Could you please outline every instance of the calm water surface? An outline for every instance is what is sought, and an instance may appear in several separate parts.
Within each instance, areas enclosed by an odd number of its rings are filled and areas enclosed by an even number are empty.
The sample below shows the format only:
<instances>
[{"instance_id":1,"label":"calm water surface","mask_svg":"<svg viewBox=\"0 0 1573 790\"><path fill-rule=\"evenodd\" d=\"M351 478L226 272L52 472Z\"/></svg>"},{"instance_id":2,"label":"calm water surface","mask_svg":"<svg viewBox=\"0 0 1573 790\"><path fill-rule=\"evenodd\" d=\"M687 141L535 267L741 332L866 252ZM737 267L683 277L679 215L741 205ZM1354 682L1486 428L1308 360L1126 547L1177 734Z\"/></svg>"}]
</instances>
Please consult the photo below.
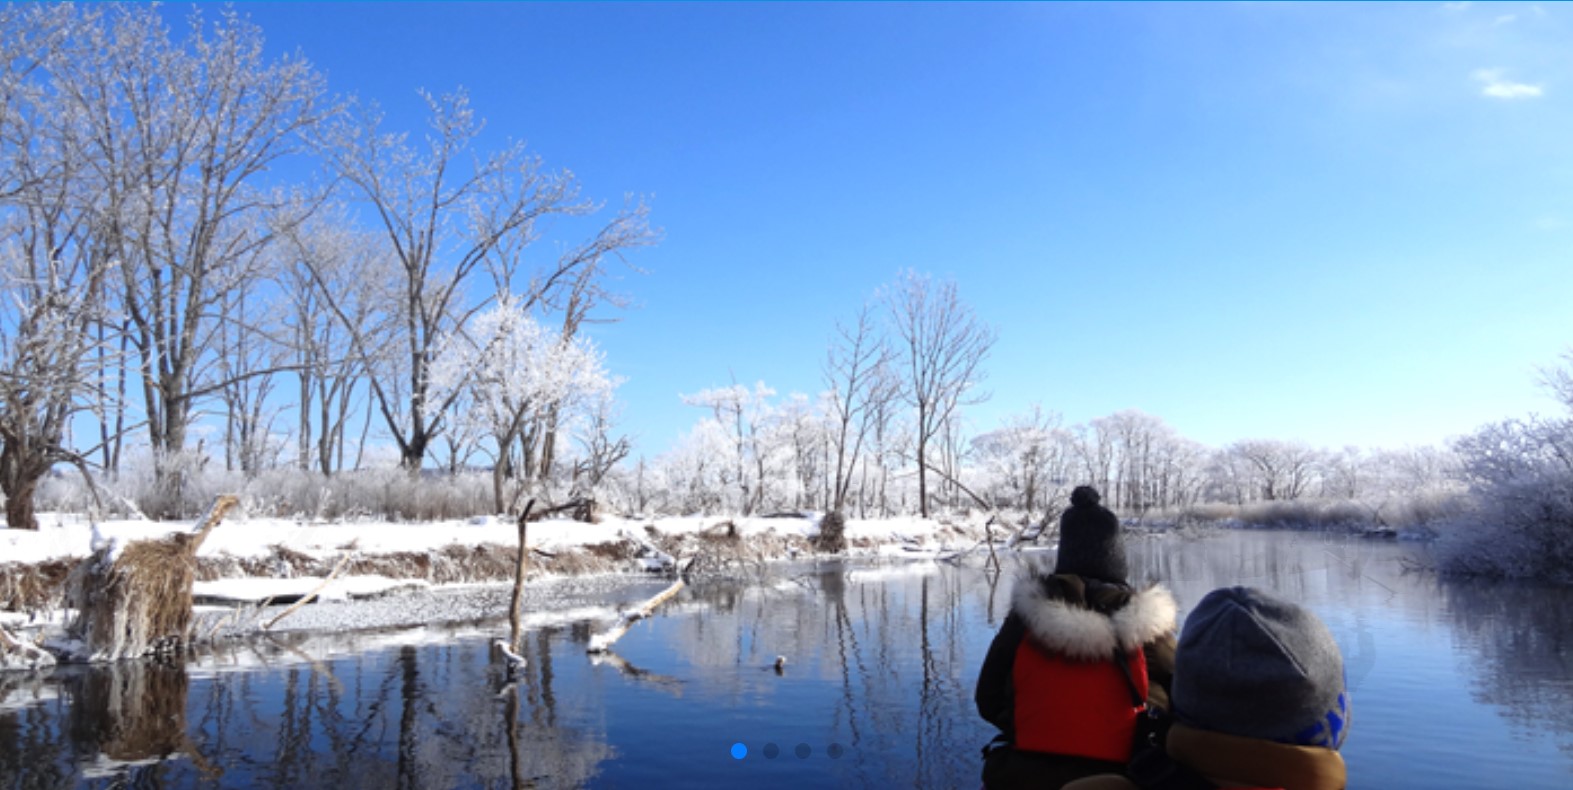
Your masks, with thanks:
<instances>
[{"instance_id":1,"label":"calm water surface","mask_svg":"<svg viewBox=\"0 0 1573 790\"><path fill-rule=\"evenodd\" d=\"M58 670L46 677L0 674L0 787L651 787L977 787L978 748L993 734L971 708L972 683L994 630L1006 611L1012 569L998 582L977 567L848 565L776 569L763 581L705 581L617 643L615 656L594 662L583 652L592 624L576 623L530 632L526 675L510 687L489 657L486 643L502 626L330 639L297 637L237 646L185 668L141 664ZM1193 540L1131 541L1135 576L1169 584L1185 610L1213 587L1241 583L1269 588L1303 603L1322 616L1344 648L1355 717L1346 749L1353 787L1573 787L1573 591L1539 586L1449 582L1403 570L1421 546L1302 534L1246 532ZM634 603L662 584L632 584L615 597ZM788 659L783 674L770 668L777 654ZM736 742L749 749L743 760L731 756Z\"/></svg>"}]
</instances>

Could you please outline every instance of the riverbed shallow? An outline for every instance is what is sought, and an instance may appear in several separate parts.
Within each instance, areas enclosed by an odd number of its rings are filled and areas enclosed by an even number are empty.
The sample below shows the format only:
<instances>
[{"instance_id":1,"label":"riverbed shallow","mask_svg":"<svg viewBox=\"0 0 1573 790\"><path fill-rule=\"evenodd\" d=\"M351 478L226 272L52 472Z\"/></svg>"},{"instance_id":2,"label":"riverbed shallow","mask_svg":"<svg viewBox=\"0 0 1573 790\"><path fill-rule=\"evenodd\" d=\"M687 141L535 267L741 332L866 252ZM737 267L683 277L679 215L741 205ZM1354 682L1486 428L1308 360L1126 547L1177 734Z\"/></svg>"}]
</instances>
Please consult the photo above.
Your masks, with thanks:
<instances>
[{"instance_id":1,"label":"riverbed shallow","mask_svg":"<svg viewBox=\"0 0 1573 790\"><path fill-rule=\"evenodd\" d=\"M638 625L601 660L585 655L585 644L605 614L650 595L661 582L588 583L570 588L534 620L525 643L526 670L510 685L487 644L506 627L497 621L435 623L418 628L335 634L316 628L229 643L181 667L135 662L96 667L62 667L46 675L0 674L0 785L11 787L580 787L721 786L976 787L981 746L994 734L971 706L972 685L993 633L1005 614L1014 573L1027 558L1011 556L998 579L972 565L835 563L774 565L756 579L699 579L654 618ZM1212 588L1232 584L1258 585L1300 601L1325 619L1344 652L1355 712L1345 753L1353 787L1565 787L1573 783L1573 590L1535 585L1445 580L1409 569L1424 545L1304 533L1224 532L1198 539L1131 540L1133 576L1171 586L1184 612ZM376 602L394 611L419 612L431 594Z\"/></svg>"}]
</instances>

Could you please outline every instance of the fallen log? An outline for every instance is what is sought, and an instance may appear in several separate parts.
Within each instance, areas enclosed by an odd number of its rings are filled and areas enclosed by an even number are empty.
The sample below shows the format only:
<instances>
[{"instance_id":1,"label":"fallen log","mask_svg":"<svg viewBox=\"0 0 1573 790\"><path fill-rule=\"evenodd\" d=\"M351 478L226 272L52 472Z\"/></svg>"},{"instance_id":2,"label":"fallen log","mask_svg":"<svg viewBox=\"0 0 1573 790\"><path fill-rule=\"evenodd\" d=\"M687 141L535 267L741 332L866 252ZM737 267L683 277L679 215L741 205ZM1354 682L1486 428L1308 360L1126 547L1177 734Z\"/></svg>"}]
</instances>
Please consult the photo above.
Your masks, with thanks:
<instances>
[{"instance_id":1,"label":"fallen log","mask_svg":"<svg viewBox=\"0 0 1573 790\"><path fill-rule=\"evenodd\" d=\"M347 554L337 562L323 582L303 597L263 625L263 630L268 630L281 620L308 604L327 588L348 563L356 553L352 552Z\"/></svg>"},{"instance_id":2,"label":"fallen log","mask_svg":"<svg viewBox=\"0 0 1573 790\"><path fill-rule=\"evenodd\" d=\"M616 624L601 634L592 637L587 646L587 653L604 653L619 639L628 632L635 623L652 615L655 609L678 594L686 585L685 577L687 569L694 562L691 558L673 584L647 601L638 608L624 612Z\"/></svg>"}]
</instances>

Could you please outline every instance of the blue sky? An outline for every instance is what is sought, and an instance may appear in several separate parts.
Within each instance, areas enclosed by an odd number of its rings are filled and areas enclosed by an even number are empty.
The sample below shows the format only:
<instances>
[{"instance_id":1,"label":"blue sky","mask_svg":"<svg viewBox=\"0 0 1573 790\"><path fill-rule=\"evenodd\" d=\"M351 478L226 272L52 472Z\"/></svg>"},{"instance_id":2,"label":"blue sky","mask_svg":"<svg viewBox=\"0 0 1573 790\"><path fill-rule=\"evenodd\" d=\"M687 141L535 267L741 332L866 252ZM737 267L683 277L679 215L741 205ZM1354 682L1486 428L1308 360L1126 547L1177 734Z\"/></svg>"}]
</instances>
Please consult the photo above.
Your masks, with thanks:
<instances>
[{"instance_id":1,"label":"blue sky","mask_svg":"<svg viewBox=\"0 0 1573 790\"><path fill-rule=\"evenodd\" d=\"M1556 409L1534 379L1573 339L1573 161L1567 154L1573 121L1573 7L1556 4L602 4L242 3L278 52L297 48L327 73L331 89L380 102L395 126L420 131L419 89L467 88L493 142L521 138L550 166L574 170L587 193L616 205L625 193L648 196L665 241L635 258L646 272L619 283L637 306L595 333L614 373L623 376L624 423L646 455L662 452L702 415L677 397L711 386L762 380L781 392L815 392L831 328L905 267L957 280L962 297L1000 334L984 382L993 398L967 413L974 431L1040 403L1074 423L1133 407L1161 417L1183 435L1216 446L1245 438L1299 439L1324 447L1437 443L1488 421Z\"/></svg>"}]
</instances>

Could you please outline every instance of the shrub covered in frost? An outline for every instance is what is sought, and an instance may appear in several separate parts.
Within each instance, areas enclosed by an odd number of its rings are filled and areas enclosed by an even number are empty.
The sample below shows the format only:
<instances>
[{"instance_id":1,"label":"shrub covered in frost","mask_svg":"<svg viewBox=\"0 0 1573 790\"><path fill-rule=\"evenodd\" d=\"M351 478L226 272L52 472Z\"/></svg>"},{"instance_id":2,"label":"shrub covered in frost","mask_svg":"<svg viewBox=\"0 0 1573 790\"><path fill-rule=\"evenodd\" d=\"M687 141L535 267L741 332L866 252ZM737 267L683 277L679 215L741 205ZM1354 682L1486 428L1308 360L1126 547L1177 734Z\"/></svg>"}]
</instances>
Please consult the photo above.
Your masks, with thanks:
<instances>
[{"instance_id":1,"label":"shrub covered in frost","mask_svg":"<svg viewBox=\"0 0 1573 790\"><path fill-rule=\"evenodd\" d=\"M1469 511L1447 524L1438 548L1439 565L1443 571L1460 574L1543 579L1573 584L1573 420L1530 419L1526 421L1512 420L1486 426L1473 435L1458 441L1456 447L1462 462L1461 472L1471 488Z\"/></svg>"}]
</instances>

